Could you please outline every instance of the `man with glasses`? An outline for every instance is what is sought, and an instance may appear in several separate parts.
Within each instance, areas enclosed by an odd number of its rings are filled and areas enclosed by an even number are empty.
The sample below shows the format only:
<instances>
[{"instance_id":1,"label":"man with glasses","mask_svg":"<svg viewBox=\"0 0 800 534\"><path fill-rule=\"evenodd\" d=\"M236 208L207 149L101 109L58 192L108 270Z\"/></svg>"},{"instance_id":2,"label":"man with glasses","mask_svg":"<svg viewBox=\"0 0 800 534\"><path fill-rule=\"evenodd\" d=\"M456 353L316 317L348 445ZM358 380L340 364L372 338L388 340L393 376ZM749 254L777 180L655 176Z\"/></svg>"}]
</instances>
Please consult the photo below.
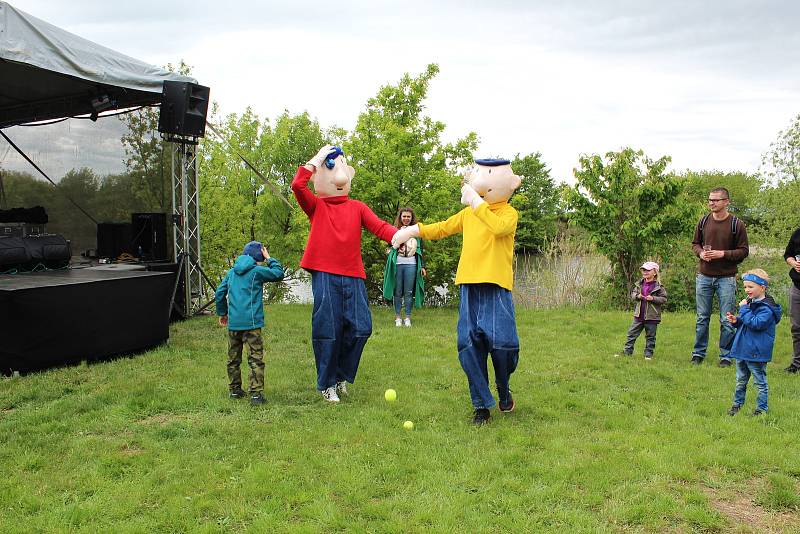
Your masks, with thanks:
<instances>
[{"instance_id":1,"label":"man with glasses","mask_svg":"<svg viewBox=\"0 0 800 534\"><path fill-rule=\"evenodd\" d=\"M692 243L694 252L700 259L698 273L696 277L696 330L691 362L696 365L702 364L706 355L710 319L715 292L719 302L720 312L719 367L731 367L729 352L734 336L735 330L725 317L726 312L736 313L736 282L737 266L749 255L749 248L745 225L742 221L728 212L730 197L728 190L722 187L711 190L708 197L710 212L699 220Z\"/></svg>"}]
</instances>

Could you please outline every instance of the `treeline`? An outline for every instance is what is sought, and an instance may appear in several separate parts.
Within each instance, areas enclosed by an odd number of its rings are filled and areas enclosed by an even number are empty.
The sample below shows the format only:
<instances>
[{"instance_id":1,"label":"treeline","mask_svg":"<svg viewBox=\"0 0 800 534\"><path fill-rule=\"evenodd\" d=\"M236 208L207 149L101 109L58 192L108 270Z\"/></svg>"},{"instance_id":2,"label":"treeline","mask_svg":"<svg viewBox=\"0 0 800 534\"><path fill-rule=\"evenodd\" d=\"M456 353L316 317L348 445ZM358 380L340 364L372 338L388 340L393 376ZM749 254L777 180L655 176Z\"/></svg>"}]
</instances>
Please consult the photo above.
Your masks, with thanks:
<instances>
[{"instance_id":1,"label":"treeline","mask_svg":"<svg viewBox=\"0 0 800 534\"><path fill-rule=\"evenodd\" d=\"M270 284L270 299L285 298L292 281L305 276L298 267L310 224L292 197L290 184L297 168L326 143L342 145L356 172L350 196L365 202L384 220L393 221L399 206L412 206L422 222L442 220L460 209L460 175L472 162L479 138L475 131L447 144L441 138L446 125L426 115L424 104L429 85L440 70L434 63L418 76L404 75L397 83L384 86L367 102L352 132L336 127L324 128L308 114L284 113L274 119L258 117L251 109L221 117L214 108L209 119L219 126L226 142L209 132L199 147L200 226L204 268L214 277L221 276L248 240L262 240L290 271L286 284ZM657 259L663 264L672 307L688 306L693 300L695 263L689 245L697 219L707 208L708 190L721 186L731 190L731 211L747 223L751 242L766 247L782 247L800 221L800 115L777 138L764 157L764 173L669 170L670 157L653 158L635 149L580 156L573 187L556 182L539 152L511 155L514 171L523 177L522 185L511 199L520 216L516 239L517 254L536 254L559 236L579 234L610 260L611 274L603 288L591 288L606 303L620 303L644 259ZM164 144L156 134L156 110L146 109L122 117L130 132L123 137L127 174L99 177L86 168L69 172L56 188L21 173L6 173L8 206L42 204L49 209L52 231L62 231L82 248L94 248L94 225L59 193L78 199L100 221L127 221L132 211L170 211L171 181ZM442 302L454 294L453 279L460 251L459 237L425 244L429 286L448 286L451 292L443 297L430 290L429 299ZM363 251L370 295L379 298L387 245L365 233ZM239 152L268 178L268 185L239 158Z\"/></svg>"}]
</instances>

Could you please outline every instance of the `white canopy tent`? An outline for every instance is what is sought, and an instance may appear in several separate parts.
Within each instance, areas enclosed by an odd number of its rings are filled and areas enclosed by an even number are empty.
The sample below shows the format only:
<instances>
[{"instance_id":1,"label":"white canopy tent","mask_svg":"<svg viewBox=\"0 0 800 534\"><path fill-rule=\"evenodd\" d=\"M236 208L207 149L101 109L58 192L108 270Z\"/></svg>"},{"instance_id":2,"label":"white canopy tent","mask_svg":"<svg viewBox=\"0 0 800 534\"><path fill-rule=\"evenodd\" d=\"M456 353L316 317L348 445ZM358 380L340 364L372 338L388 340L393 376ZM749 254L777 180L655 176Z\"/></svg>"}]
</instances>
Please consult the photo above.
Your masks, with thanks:
<instances>
[{"instance_id":1,"label":"white canopy tent","mask_svg":"<svg viewBox=\"0 0 800 534\"><path fill-rule=\"evenodd\" d=\"M173 73L130 57L82 38L19 10L8 3L0 1L0 128L35 121L40 121L130 107L160 103L163 81L197 82L193 78Z\"/></svg>"}]
</instances>

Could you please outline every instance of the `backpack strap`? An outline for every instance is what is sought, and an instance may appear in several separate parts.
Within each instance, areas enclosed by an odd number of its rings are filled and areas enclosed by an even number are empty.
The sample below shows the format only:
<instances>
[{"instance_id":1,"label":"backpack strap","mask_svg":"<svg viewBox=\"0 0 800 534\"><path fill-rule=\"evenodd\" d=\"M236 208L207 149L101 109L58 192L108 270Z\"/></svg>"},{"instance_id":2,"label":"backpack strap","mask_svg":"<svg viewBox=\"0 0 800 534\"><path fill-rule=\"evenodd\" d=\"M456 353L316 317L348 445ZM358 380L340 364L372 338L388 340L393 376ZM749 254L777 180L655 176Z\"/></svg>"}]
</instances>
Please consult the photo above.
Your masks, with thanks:
<instances>
[{"instance_id":1,"label":"backpack strap","mask_svg":"<svg viewBox=\"0 0 800 534\"><path fill-rule=\"evenodd\" d=\"M710 216L710 214L706 214L701 218L699 222L700 244L702 247L705 243L704 234L704 228L708 219Z\"/></svg>"}]
</instances>

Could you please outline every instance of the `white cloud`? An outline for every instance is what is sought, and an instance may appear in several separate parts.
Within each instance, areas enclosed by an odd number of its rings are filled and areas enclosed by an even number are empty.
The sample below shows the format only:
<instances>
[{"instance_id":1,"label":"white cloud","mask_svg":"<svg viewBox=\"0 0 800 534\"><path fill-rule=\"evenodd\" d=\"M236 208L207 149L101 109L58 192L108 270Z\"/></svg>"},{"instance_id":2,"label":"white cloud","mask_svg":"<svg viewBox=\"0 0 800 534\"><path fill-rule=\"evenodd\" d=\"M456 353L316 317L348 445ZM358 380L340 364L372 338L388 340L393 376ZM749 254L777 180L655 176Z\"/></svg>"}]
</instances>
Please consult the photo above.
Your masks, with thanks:
<instances>
[{"instance_id":1,"label":"white cloud","mask_svg":"<svg viewBox=\"0 0 800 534\"><path fill-rule=\"evenodd\" d=\"M557 179L569 179L581 153L601 153L627 146L644 149L649 156L672 155L674 168L757 170L761 153L798 110L800 91L800 8L796 3L730 1L657 3L623 0L587 3L570 0L554 8L550 2L339 2L334 6L321 2L284 3L280 2L156 2L149 0L122 4L85 0L64 3L30 0L20 8L92 40L154 64L187 60L201 84L209 85L223 112L240 112L250 105L261 117L274 117L285 109L295 112L308 111L324 124L352 128L365 103L383 84L396 82L404 72L420 73L430 61L440 64L441 72L431 85L427 112L448 125L446 136L452 140L474 130L482 141L477 155L507 155L540 151Z\"/></svg>"}]
</instances>

